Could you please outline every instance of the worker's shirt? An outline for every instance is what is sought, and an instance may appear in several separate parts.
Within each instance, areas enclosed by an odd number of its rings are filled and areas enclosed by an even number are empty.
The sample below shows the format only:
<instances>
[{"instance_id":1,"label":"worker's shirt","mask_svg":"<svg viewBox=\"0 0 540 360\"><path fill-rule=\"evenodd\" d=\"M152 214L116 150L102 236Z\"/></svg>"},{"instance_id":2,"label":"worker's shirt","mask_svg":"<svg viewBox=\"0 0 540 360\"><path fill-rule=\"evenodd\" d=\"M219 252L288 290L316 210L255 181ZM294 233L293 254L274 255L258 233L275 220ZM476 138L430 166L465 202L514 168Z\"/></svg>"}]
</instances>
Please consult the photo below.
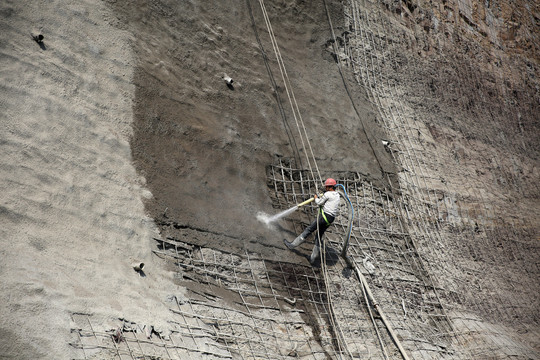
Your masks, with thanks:
<instances>
[{"instance_id":1,"label":"worker's shirt","mask_svg":"<svg viewBox=\"0 0 540 360\"><path fill-rule=\"evenodd\" d=\"M323 196L315 198L315 203L319 206L323 206L323 210L325 214L331 215L335 217L338 212L340 201L340 194L336 191L326 191Z\"/></svg>"}]
</instances>

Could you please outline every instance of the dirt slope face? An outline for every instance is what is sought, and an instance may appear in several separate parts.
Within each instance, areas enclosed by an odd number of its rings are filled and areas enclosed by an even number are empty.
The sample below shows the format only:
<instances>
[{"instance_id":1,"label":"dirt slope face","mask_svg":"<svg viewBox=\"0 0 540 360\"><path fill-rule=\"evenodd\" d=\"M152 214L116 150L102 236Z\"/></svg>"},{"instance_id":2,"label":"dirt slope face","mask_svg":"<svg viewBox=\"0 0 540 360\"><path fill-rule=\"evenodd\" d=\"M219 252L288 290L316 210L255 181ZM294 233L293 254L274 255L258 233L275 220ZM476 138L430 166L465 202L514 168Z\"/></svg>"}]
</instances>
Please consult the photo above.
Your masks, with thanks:
<instances>
[{"instance_id":1,"label":"dirt slope face","mask_svg":"<svg viewBox=\"0 0 540 360\"><path fill-rule=\"evenodd\" d=\"M147 208L166 234L188 238L196 243L228 249L249 247L272 256L277 252L283 257L281 238L295 234L271 234L254 218L258 211L275 212L271 207L266 180L266 166L274 163L276 156L294 158L307 169L305 150L302 145L259 4L252 1L214 2L210 1L184 2L162 1L153 4L142 3L138 6L114 4L137 35L136 47L140 60L135 77L136 86L134 135L132 141L133 156L138 169L146 179L154 198L147 203ZM326 48L331 37L324 2L276 1L266 5L287 70L295 97L319 167L323 177L332 175L333 171L357 171L380 183L387 181L386 173L396 173L390 159L381 144L381 131L374 125L375 113L358 90L348 96L332 55ZM343 9L339 2L329 2L328 8L334 20L342 23ZM229 88L222 79L224 73L233 78L234 84Z\"/></svg>"},{"instance_id":2,"label":"dirt slope face","mask_svg":"<svg viewBox=\"0 0 540 360\"><path fill-rule=\"evenodd\" d=\"M129 140L131 133L134 55L131 48L132 35L111 25L111 11L103 4L75 1L31 2L4 1L0 5L0 30L4 36L0 43L0 122L0 146L2 150L0 185L0 359L65 359L78 357L78 352L70 344L76 337L69 329L78 328L91 317L97 332L108 331L122 325L121 317L142 323L156 324L167 322L159 314L168 314L161 305L171 287L172 275L157 264L149 251L159 233L152 220L145 215L142 199L149 194L132 164ZM146 262L146 277L139 276L131 267L133 261ZM44 34L44 42L40 46L31 37L31 32ZM75 314L81 318L80 324L74 321Z\"/></svg>"},{"instance_id":3,"label":"dirt slope face","mask_svg":"<svg viewBox=\"0 0 540 360\"><path fill-rule=\"evenodd\" d=\"M538 310L539 275L537 261L539 254L539 133L540 73L538 18L540 8L538 2L518 1L513 2L454 0L437 3L430 1L355 1L348 11L353 30L343 43L343 51L356 60L346 62L358 75L359 82L369 89L388 128L394 156L403 169L399 174L401 190L411 201L408 206L426 213L410 222L410 232L416 232L419 252L442 287L461 295L449 301L448 308L457 309L457 303L466 304L461 311L483 317L478 359L491 354L497 358L512 354L525 358L539 356L527 354L527 344L538 350ZM516 348L496 350L497 344L506 344L498 338L500 333L514 339ZM467 344L475 340L465 337ZM506 326L501 333L498 326Z\"/></svg>"}]
</instances>

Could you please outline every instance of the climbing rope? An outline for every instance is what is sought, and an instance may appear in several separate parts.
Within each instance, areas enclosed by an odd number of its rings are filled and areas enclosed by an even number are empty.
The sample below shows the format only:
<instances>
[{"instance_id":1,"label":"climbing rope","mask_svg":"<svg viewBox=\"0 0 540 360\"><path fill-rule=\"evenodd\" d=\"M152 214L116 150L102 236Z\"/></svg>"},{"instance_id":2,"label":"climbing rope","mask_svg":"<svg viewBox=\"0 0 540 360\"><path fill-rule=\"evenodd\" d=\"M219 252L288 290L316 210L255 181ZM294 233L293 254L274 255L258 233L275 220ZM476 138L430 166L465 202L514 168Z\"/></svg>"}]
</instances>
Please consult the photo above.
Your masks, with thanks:
<instances>
[{"instance_id":1,"label":"climbing rope","mask_svg":"<svg viewBox=\"0 0 540 360\"><path fill-rule=\"evenodd\" d=\"M329 287L330 281L326 264L325 240L321 238L321 247L320 251L321 261L321 269L323 274L325 285L326 294L328 302L330 316L329 317L332 325L336 332L336 338L339 350L340 358L344 348L351 359L354 358L352 354L347 345L345 337L341 329L337 324L335 317L335 313L331 295Z\"/></svg>"},{"instance_id":2,"label":"climbing rope","mask_svg":"<svg viewBox=\"0 0 540 360\"><path fill-rule=\"evenodd\" d=\"M292 89L291 83L284 64L270 20L264 4L264 0L259 0L259 1L267 29L278 64L281 75L289 102L290 103L293 115L300 137L303 149L306 149L306 143L311 155L316 170L319 178L319 181L322 182L322 177L318 168L314 154L298 105ZM318 192L318 188L309 156L306 151L306 158L310 172L315 184L316 192Z\"/></svg>"},{"instance_id":3,"label":"climbing rope","mask_svg":"<svg viewBox=\"0 0 540 360\"><path fill-rule=\"evenodd\" d=\"M264 4L264 0L259 0L264 19L275 54L288 99L292 109L293 115L300 137L303 148L306 149L306 143L309 150L320 181L322 184L322 179L304 123L285 67L266 8ZM352 359L353 357L347 346L344 335L340 327L337 325L336 318L329 287L330 281L326 264L326 245L324 239L319 238L319 254L321 258L321 268L324 279L331 323L336 332L336 340L340 357L344 348ZM370 307L370 301L379 312L390 334L405 360L409 359L408 358L396 335L374 300L366 280L354 263L354 268L361 283L363 293L366 298L367 307ZM345 89L351 100L353 107L360 119L362 121L350 94L341 69L341 62L338 55L335 32L333 27L327 5L325 0L323 0L334 43L333 44L337 59L339 72L342 78ZM306 151L306 158L310 172L315 184L316 193L318 193L318 188L310 158ZM344 246L342 254L348 264L350 261L346 256L346 249L351 234L352 226L350 226ZM377 157L365 128L362 123L362 129L365 134L382 171L382 167ZM352 212L352 205L345 191L345 197L349 204ZM385 358L389 357L383 345L383 351ZM382 340L377 328L376 329L382 346ZM319 233L318 220L317 222L317 237ZM370 308L369 308L373 323L374 321Z\"/></svg>"},{"instance_id":4,"label":"climbing rope","mask_svg":"<svg viewBox=\"0 0 540 360\"><path fill-rule=\"evenodd\" d=\"M322 183L322 179L311 144L308 137L307 130L302 118L283 60L273 30L266 8L264 4L264 0L258 0L261 8L273 49L275 53L281 75L287 96L292 109L293 115L300 137L303 148L306 149L306 143L311 155L320 183ZM335 320L335 312L333 306L328 284L330 284L328 273L326 266L326 259L325 244L323 239L319 239L321 245L319 249L321 257L322 271L326 287L326 295L328 300L329 316L332 326L336 331L336 339L340 358L344 348L352 359L353 357L348 348L342 331ZM306 158L311 175L314 181L316 193L318 193L318 186L310 159L306 151ZM318 220L317 222L317 234L319 233Z\"/></svg>"}]
</instances>

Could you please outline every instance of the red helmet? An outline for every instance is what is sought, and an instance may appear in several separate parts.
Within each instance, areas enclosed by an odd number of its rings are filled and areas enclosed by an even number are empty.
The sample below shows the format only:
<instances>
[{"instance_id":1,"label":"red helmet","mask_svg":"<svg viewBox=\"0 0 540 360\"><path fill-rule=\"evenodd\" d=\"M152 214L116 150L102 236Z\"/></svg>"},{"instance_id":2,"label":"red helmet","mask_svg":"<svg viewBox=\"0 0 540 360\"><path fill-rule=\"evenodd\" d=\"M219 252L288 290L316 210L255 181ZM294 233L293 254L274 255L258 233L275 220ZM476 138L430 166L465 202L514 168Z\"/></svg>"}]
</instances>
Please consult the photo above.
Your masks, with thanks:
<instances>
[{"instance_id":1,"label":"red helmet","mask_svg":"<svg viewBox=\"0 0 540 360\"><path fill-rule=\"evenodd\" d=\"M325 181L324 185L326 186L330 186L334 187L337 183L335 179L331 178L329 178Z\"/></svg>"}]
</instances>

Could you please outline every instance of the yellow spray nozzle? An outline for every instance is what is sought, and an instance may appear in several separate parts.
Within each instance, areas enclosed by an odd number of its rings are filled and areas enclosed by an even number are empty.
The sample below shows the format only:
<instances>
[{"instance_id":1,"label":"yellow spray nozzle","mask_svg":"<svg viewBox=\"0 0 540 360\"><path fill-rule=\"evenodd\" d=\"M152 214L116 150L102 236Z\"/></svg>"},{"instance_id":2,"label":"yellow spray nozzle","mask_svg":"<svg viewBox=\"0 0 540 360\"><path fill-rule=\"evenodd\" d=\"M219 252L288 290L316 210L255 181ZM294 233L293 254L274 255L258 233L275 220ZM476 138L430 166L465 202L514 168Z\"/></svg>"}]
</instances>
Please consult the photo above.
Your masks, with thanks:
<instances>
[{"instance_id":1,"label":"yellow spray nozzle","mask_svg":"<svg viewBox=\"0 0 540 360\"><path fill-rule=\"evenodd\" d=\"M316 199L313 197L297 205L297 207L300 207L308 204L314 201Z\"/></svg>"},{"instance_id":2,"label":"yellow spray nozzle","mask_svg":"<svg viewBox=\"0 0 540 360\"><path fill-rule=\"evenodd\" d=\"M308 204L314 201L316 199L313 197L297 205L297 207L300 207Z\"/></svg>"}]
</instances>

